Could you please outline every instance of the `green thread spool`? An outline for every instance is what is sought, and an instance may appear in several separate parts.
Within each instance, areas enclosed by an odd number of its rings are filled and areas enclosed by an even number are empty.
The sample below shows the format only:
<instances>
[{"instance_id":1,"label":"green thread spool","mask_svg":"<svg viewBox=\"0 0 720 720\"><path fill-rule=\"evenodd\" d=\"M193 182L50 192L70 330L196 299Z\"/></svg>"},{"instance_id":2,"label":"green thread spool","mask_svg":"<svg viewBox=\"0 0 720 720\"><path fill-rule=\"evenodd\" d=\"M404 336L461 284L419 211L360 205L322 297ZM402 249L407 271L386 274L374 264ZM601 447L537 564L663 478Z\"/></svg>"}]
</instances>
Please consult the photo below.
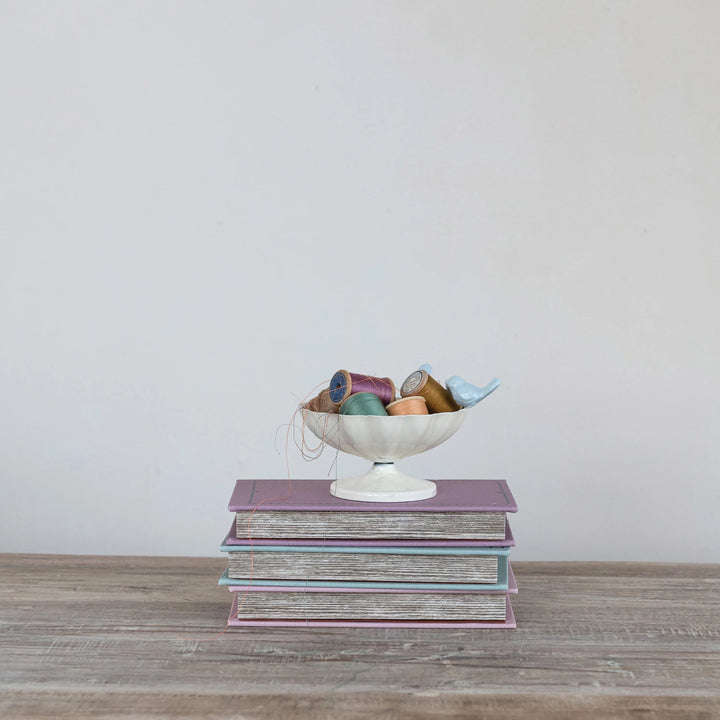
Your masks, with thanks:
<instances>
[{"instance_id":1,"label":"green thread spool","mask_svg":"<svg viewBox=\"0 0 720 720\"><path fill-rule=\"evenodd\" d=\"M381 399L375 394L368 392L361 392L349 396L340 407L340 414L345 415L364 415L387 416L387 413Z\"/></svg>"}]
</instances>

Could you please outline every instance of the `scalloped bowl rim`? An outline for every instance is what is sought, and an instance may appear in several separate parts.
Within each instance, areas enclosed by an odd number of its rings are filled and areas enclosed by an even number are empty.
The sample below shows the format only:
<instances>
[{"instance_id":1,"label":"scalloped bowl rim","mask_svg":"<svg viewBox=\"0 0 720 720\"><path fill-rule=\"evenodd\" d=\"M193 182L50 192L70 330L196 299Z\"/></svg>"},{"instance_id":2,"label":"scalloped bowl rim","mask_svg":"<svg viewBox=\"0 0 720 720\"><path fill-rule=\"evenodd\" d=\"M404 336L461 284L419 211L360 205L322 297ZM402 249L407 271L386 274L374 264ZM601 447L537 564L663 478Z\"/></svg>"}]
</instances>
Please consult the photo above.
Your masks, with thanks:
<instances>
[{"instance_id":1,"label":"scalloped bowl rim","mask_svg":"<svg viewBox=\"0 0 720 720\"><path fill-rule=\"evenodd\" d=\"M423 415L376 416L370 415L340 415L336 413L328 413L316 412L300 406L306 424L314 435L335 449L377 462L390 462L429 450L441 444L454 435L464 422L469 408L462 408L456 411ZM321 428L323 422L329 422L328 431L323 438L322 430L316 433L316 428ZM383 437L376 434L377 426L383 426L388 435ZM426 442L421 445L417 445L416 438L426 435ZM339 444L334 441L339 432L341 436Z\"/></svg>"}]
</instances>

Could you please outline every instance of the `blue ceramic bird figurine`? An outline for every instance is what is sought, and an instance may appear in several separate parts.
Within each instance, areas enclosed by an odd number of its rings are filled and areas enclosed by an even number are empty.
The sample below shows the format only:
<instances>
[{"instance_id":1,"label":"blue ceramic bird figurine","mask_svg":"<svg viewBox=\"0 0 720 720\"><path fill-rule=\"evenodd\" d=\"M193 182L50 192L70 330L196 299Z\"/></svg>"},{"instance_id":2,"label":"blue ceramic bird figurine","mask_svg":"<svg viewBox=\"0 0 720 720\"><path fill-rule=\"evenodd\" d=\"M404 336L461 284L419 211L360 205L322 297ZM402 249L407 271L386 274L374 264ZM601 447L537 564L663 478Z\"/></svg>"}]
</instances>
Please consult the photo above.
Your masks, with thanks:
<instances>
[{"instance_id":1,"label":"blue ceramic bird figurine","mask_svg":"<svg viewBox=\"0 0 720 720\"><path fill-rule=\"evenodd\" d=\"M457 376L453 376L446 381L446 385L456 403L462 407L467 408L472 407L483 399L493 391L501 384L499 378L493 378L488 384L481 388L477 387Z\"/></svg>"}]
</instances>

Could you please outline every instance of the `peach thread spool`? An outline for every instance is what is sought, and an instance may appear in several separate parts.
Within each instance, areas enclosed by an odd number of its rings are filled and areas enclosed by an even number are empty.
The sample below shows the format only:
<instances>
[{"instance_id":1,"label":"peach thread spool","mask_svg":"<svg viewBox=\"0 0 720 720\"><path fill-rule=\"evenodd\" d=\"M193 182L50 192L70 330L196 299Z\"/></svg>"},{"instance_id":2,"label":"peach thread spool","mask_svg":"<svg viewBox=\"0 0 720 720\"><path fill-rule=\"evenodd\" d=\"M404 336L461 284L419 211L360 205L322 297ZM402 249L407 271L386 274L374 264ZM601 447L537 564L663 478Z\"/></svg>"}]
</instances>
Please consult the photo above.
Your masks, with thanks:
<instances>
[{"instance_id":1,"label":"peach thread spool","mask_svg":"<svg viewBox=\"0 0 720 720\"><path fill-rule=\"evenodd\" d=\"M425 370L417 370L410 375L404 382L401 387L401 396L405 397L419 395L425 399L429 413L451 412L459 410L460 406L456 403L449 391L432 378Z\"/></svg>"},{"instance_id":2,"label":"peach thread spool","mask_svg":"<svg viewBox=\"0 0 720 720\"><path fill-rule=\"evenodd\" d=\"M414 395L398 399L389 404L385 408L389 415L393 416L408 415L428 415L427 401L420 395Z\"/></svg>"}]
</instances>

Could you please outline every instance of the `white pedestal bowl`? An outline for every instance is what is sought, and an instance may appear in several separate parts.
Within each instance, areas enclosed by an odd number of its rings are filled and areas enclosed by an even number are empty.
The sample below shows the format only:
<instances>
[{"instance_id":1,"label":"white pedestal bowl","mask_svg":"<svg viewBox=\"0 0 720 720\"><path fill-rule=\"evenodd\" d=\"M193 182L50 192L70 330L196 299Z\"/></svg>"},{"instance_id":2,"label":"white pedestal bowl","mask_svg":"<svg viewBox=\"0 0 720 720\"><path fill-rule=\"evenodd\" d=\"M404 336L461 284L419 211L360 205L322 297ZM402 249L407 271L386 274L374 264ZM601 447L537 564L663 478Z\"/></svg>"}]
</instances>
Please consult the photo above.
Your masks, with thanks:
<instances>
[{"instance_id":1,"label":"white pedestal bowl","mask_svg":"<svg viewBox=\"0 0 720 720\"><path fill-rule=\"evenodd\" d=\"M335 496L346 499L374 502L404 502L432 498L438 490L432 481L412 477L398 470L395 465L395 461L426 451L439 445L452 436L465 420L467 409L452 412L421 415L377 416L319 413L303 408L302 413L305 425L320 439L338 450L373 461L373 467L365 474L355 477L333 481L329 491Z\"/></svg>"}]
</instances>

